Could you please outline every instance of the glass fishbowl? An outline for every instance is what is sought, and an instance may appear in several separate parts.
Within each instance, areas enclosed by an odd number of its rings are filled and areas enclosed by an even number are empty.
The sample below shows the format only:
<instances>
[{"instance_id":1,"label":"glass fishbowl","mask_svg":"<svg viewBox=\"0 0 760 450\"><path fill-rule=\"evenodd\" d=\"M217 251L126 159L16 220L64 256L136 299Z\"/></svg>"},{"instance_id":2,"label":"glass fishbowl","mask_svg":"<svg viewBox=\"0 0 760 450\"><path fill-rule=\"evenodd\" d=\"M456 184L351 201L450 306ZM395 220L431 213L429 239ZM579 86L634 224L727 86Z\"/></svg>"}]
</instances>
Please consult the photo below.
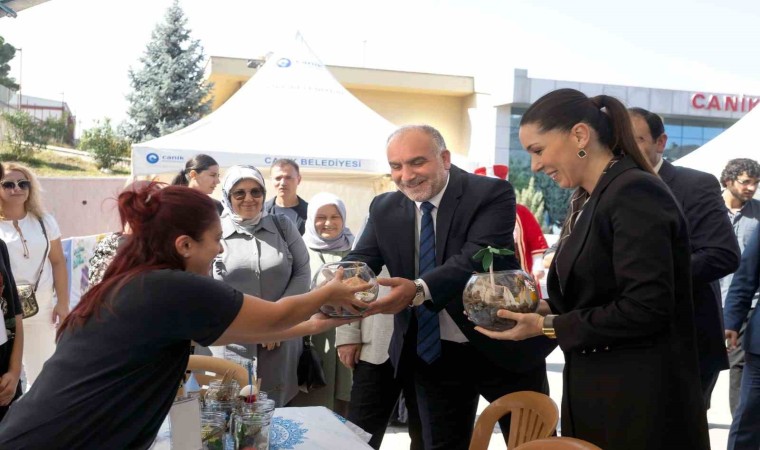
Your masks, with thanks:
<instances>
[{"instance_id":1,"label":"glass fishbowl","mask_svg":"<svg viewBox=\"0 0 760 450\"><path fill-rule=\"evenodd\" d=\"M312 281L311 286L312 290L317 289L332 280L335 276L336 271L340 268L344 268L343 278L342 282L350 286L354 286L366 283L371 285L370 290L356 292L356 298L368 304L376 300L378 296L379 288L377 283L376 276L370 267L366 264L362 262L336 262L322 265L317 271ZM325 314L331 317L351 318L362 316L345 311L337 311L331 306L325 305L320 310Z\"/></svg>"},{"instance_id":2,"label":"glass fishbowl","mask_svg":"<svg viewBox=\"0 0 760 450\"><path fill-rule=\"evenodd\" d=\"M462 297L465 312L471 322L488 330L501 331L511 329L516 323L515 321L498 317L497 310L502 309L520 313L531 313L537 311L539 304L539 297L534 280L529 274L521 270L501 271L473 274L465 286Z\"/></svg>"}]
</instances>

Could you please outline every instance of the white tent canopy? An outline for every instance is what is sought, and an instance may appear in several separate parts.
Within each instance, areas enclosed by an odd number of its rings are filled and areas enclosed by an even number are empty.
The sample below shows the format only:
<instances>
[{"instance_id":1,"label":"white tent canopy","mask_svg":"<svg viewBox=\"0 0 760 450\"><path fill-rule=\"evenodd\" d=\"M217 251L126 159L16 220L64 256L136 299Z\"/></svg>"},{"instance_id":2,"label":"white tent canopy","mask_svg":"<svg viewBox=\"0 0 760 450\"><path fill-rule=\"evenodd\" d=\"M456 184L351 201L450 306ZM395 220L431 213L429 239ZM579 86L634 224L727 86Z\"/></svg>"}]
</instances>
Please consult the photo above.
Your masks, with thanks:
<instances>
[{"instance_id":1,"label":"white tent canopy","mask_svg":"<svg viewBox=\"0 0 760 450\"><path fill-rule=\"evenodd\" d=\"M760 152L757 148L760 144L760 106L752 110L732 126L716 137L691 153L677 160L674 165L687 167L713 174L716 178L720 179L720 175L729 160L740 158L760 159Z\"/></svg>"},{"instance_id":2,"label":"white tent canopy","mask_svg":"<svg viewBox=\"0 0 760 450\"><path fill-rule=\"evenodd\" d=\"M383 174L388 172L385 150L385 139L396 127L355 98L334 78L298 34L291 47L273 55L244 86L217 110L193 124L168 135L132 146L132 175L145 175L179 171L183 169L186 161L199 153L207 154L215 158L223 168L237 164L250 164L264 168L269 167L274 159L283 157L295 159L304 169L317 169L343 173Z\"/></svg>"}]
</instances>

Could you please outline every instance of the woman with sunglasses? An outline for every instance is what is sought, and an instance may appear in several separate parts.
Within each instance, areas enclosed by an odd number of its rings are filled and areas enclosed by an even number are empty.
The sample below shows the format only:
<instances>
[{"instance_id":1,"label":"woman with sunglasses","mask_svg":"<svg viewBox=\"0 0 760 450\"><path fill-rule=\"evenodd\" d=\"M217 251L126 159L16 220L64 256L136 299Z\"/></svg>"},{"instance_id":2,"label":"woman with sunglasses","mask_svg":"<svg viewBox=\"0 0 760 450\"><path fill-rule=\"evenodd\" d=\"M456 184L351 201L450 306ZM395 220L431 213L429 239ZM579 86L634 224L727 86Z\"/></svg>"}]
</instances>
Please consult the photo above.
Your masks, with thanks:
<instances>
[{"instance_id":1,"label":"woman with sunglasses","mask_svg":"<svg viewBox=\"0 0 760 450\"><path fill-rule=\"evenodd\" d=\"M302 237L291 220L280 214L268 215L264 209L265 183L262 174L253 166L233 166L227 170L222 185L224 211L221 218L223 253L216 258L213 265L213 277L244 293L274 302L283 297L305 293L309 290L310 278L309 256ZM297 365L302 349L302 339L295 339L252 345L229 344L224 348L213 348L214 356L221 356L241 362L256 358L258 374L262 381L262 387L280 408L290 402L298 394Z\"/></svg>"},{"instance_id":2,"label":"woman with sunglasses","mask_svg":"<svg viewBox=\"0 0 760 450\"><path fill-rule=\"evenodd\" d=\"M7 162L4 166L4 176L0 182L0 237L8 246L12 271L17 285L37 285L35 293L39 311L36 315L24 319L24 339L23 362L27 385L32 386L44 363L55 351L56 324L62 322L69 313L68 275L61 240L61 233L55 218L43 210L41 199L41 187L31 170L24 166Z\"/></svg>"}]
</instances>

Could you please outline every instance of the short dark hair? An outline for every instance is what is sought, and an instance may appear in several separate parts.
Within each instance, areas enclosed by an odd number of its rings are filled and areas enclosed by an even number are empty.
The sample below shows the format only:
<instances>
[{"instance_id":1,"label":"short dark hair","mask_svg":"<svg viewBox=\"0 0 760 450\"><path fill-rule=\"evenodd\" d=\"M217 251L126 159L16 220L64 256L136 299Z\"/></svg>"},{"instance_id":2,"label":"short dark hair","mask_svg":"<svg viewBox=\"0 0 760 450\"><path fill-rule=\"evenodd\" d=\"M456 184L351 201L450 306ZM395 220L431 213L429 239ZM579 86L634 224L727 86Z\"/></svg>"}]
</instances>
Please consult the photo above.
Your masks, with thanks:
<instances>
[{"instance_id":1,"label":"short dark hair","mask_svg":"<svg viewBox=\"0 0 760 450\"><path fill-rule=\"evenodd\" d=\"M280 167L288 165L294 168L298 176L300 176L300 168L298 164L295 160L287 158L279 158L275 159L270 167L270 170L275 167Z\"/></svg>"},{"instance_id":2,"label":"short dark hair","mask_svg":"<svg viewBox=\"0 0 760 450\"><path fill-rule=\"evenodd\" d=\"M645 109L638 107L633 107L628 109L630 114L642 118L647 123L652 139L656 140L665 133L664 123L660 116Z\"/></svg>"},{"instance_id":3,"label":"short dark hair","mask_svg":"<svg viewBox=\"0 0 760 450\"><path fill-rule=\"evenodd\" d=\"M746 173L748 177L756 178L760 178L760 164L754 160L746 158L737 158L729 161L723 170L720 178L721 184L725 187L727 186L728 182L736 180L742 173Z\"/></svg>"}]
</instances>

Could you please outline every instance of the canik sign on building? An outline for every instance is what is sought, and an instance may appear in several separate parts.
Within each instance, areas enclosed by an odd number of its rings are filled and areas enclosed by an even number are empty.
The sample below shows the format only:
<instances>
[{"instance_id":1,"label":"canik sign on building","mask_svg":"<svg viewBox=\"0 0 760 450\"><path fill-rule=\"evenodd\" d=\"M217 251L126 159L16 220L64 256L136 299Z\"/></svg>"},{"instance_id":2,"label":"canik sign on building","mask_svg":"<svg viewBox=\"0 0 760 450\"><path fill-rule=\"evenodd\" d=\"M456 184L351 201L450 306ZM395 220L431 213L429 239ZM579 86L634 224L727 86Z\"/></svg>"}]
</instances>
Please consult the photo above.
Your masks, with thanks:
<instances>
[{"instance_id":1,"label":"canik sign on building","mask_svg":"<svg viewBox=\"0 0 760 450\"><path fill-rule=\"evenodd\" d=\"M748 112L754 108L760 101L760 97L756 97L741 95L725 95L696 92L691 97L691 104L693 108L703 110L731 111L734 112Z\"/></svg>"}]
</instances>

